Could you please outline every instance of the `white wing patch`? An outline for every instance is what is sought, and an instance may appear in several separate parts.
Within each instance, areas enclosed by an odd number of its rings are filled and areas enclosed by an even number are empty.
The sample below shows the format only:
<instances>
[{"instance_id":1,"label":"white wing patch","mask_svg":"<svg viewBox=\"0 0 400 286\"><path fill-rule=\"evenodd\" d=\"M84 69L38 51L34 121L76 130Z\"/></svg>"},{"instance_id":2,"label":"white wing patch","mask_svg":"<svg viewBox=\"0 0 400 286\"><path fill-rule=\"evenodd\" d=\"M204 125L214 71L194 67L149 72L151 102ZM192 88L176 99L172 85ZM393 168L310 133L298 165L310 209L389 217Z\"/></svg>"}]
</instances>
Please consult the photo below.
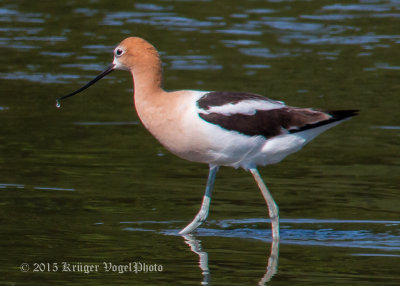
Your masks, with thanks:
<instances>
[{"instance_id":1,"label":"white wing patch","mask_svg":"<svg viewBox=\"0 0 400 286\"><path fill-rule=\"evenodd\" d=\"M282 108L286 105L282 102L277 101L261 100L257 100L251 99L253 100L245 100L235 103L231 103L220 106L212 106L205 112L210 113L217 113L225 115L239 114L250 115L254 115L257 110L269 110Z\"/></svg>"}]
</instances>

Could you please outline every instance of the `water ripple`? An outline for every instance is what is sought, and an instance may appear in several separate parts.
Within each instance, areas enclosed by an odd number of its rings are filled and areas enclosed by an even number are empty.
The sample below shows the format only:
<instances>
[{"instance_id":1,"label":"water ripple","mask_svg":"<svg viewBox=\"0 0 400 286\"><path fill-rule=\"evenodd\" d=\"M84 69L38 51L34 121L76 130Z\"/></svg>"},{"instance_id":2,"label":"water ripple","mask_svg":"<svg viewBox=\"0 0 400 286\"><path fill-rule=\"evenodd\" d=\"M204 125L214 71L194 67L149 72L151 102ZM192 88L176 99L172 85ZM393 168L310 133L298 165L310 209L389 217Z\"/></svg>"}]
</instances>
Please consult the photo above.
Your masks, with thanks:
<instances>
[{"instance_id":1,"label":"water ripple","mask_svg":"<svg viewBox=\"0 0 400 286\"><path fill-rule=\"evenodd\" d=\"M158 11L172 10L173 8L173 6L163 6L154 4L136 3L135 6L136 9L141 10Z\"/></svg>"},{"instance_id":2,"label":"water ripple","mask_svg":"<svg viewBox=\"0 0 400 286\"><path fill-rule=\"evenodd\" d=\"M360 11L365 12L363 11L372 12L381 12L390 11L391 7L388 5L381 4L377 5L367 4L335 4L331 5L327 5L322 8L324 10L329 10L350 11Z\"/></svg>"},{"instance_id":3,"label":"water ripple","mask_svg":"<svg viewBox=\"0 0 400 286\"><path fill-rule=\"evenodd\" d=\"M139 125L139 122L137 121L114 121L108 122L102 121L104 122L74 122L75 125L84 126L116 126L133 125Z\"/></svg>"},{"instance_id":4,"label":"water ripple","mask_svg":"<svg viewBox=\"0 0 400 286\"><path fill-rule=\"evenodd\" d=\"M371 128L375 128L389 130L400 130L400 126L393 126L384 125L380 126L371 126Z\"/></svg>"},{"instance_id":5,"label":"water ripple","mask_svg":"<svg viewBox=\"0 0 400 286\"><path fill-rule=\"evenodd\" d=\"M32 188L35 190L40 190L59 191L75 191L75 189L73 188L69 188L51 187L40 186L36 186ZM23 184L16 184L4 183L0 183L0 189L7 189L5 190L14 189L24 189L27 187Z\"/></svg>"},{"instance_id":6,"label":"water ripple","mask_svg":"<svg viewBox=\"0 0 400 286\"><path fill-rule=\"evenodd\" d=\"M281 244L336 247L355 248L387 251L395 256L400 250L400 231L399 229L400 221L386 220L351 220L323 219L281 219ZM269 242L271 241L271 232L269 228L270 221L266 219L253 218L238 220L232 219L217 221L211 221L207 223L207 227L200 227L195 234L198 236L205 236L226 237L248 239L254 239ZM140 225L140 228L132 227L123 229L133 231L147 231L151 230L155 231L154 226L166 224L171 226L183 222L173 221L149 222L141 221L136 222L120 222L125 224ZM166 235L179 235L179 229L170 228L159 231Z\"/></svg>"},{"instance_id":7,"label":"water ripple","mask_svg":"<svg viewBox=\"0 0 400 286\"><path fill-rule=\"evenodd\" d=\"M292 54L288 51L282 51L277 53L273 53L267 48L240 48L239 51L244 54L246 55L264 58L277 58L290 56L294 56L297 54Z\"/></svg>"},{"instance_id":8,"label":"water ripple","mask_svg":"<svg viewBox=\"0 0 400 286\"><path fill-rule=\"evenodd\" d=\"M210 56L192 55L185 56L179 55L181 56L176 56L166 55L168 56L164 56L164 59L168 60L170 65L169 69L176 70L218 70L224 68L220 65L212 63L212 59L214 59Z\"/></svg>"},{"instance_id":9,"label":"water ripple","mask_svg":"<svg viewBox=\"0 0 400 286\"><path fill-rule=\"evenodd\" d=\"M44 23L45 21L45 15L40 13L22 13L18 11L9 9L5 9L3 8L1 9L0 10L0 22L6 22L11 23L15 22L26 23Z\"/></svg>"},{"instance_id":10,"label":"water ripple","mask_svg":"<svg viewBox=\"0 0 400 286\"><path fill-rule=\"evenodd\" d=\"M75 189L71 188L66 188L50 187L34 187L35 190L43 190L58 191L75 191Z\"/></svg>"},{"instance_id":11,"label":"water ripple","mask_svg":"<svg viewBox=\"0 0 400 286\"><path fill-rule=\"evenodd\" d=\"M12 73L0 73L0 79L13 80L25 80L33 82L48 83L69 83L71 79L77 79L81 77L78 75L59 74L57 75L49 73L39 73L31 74L24 72L14 72Z\"/></svg>"}]
</instances>

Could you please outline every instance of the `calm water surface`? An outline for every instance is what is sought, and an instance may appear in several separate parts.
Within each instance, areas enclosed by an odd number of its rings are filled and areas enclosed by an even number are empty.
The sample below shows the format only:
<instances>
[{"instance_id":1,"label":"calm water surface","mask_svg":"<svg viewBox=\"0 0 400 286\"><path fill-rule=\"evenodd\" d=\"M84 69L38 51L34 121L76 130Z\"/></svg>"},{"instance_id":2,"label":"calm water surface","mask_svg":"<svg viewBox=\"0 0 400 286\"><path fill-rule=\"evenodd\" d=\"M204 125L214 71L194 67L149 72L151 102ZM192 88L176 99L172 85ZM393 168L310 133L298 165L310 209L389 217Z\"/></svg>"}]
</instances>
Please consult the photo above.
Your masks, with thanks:
<instances>
[{"instance_id":1,"label":"calm water surface","mask_svg":"<svg viewBox=\"0 0 400 286\"><path fill-rule=\"evenodd\" d=\"M400 285L400 121L399 117L400 63L400 1L357 1L124 1L90 0L50 1L2 0L0 4L0 128L0 221L0 285L243 285ZM61 109L55 109L55 99L74 90L95 76L111 62L113 46L129 35L143 36L159 49L164 63L166 89L235 90L259 93L295 106L310 106L329 109L352 108L363 110L359 116L325 133L304 149L279 164L260 169L280 208L282 233L280 244L272 243L266 206L251 176L242 170L222 168L218 175L209 220L194 237L181 237L176 233L193 218L199 207L207 174L207 166L184 161L168 153L141 125L132 104L132 80L128 73L115 72L79 96L64 102ZM149 267L135 273L120 268L130 264Z\"/></svg>"}]
</instances>

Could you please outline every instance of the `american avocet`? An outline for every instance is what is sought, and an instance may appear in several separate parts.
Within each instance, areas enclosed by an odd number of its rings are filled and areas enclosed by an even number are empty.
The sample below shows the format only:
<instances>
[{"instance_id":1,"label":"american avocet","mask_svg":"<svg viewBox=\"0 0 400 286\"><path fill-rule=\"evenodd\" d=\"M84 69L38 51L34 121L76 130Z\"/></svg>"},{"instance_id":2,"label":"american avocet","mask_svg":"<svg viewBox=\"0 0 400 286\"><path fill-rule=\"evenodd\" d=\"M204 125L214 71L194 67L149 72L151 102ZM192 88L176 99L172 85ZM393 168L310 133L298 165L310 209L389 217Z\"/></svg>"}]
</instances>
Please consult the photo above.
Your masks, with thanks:
<instances>
[{"instance_id":1,"label":"american avocet","mask_svg":"<svg viewBox=\"0 0 400 286\"><path fill-rule=\"evenodd\" d=\"M241 92L229 92L184 90L169 92L162 90L162 64L157 50L145 40L137 37L129 37L121 42L114 50L114 61L108 68L91 81L73 93L60 97L57 101L57 106L60 106L59 101L84 90L114 70L126 70L132 73L134 84L134 103L141 122L164 147L176 155L187 160L209 164L209 174L204 196L200 210L191 223L181 230L180 234L191 233L205 221L208 215L211 196L216 174L220 166L240 167L251 172L261 191L268 206L271 220L273 239L279 239L279 218L278 207L259 174L257 167L277 163L290 154L300 150L303 146L324 131L357 114L357 110L326 111L286 106L283 102L269 99L260 95Z\"/></svg>"}]
</instances>

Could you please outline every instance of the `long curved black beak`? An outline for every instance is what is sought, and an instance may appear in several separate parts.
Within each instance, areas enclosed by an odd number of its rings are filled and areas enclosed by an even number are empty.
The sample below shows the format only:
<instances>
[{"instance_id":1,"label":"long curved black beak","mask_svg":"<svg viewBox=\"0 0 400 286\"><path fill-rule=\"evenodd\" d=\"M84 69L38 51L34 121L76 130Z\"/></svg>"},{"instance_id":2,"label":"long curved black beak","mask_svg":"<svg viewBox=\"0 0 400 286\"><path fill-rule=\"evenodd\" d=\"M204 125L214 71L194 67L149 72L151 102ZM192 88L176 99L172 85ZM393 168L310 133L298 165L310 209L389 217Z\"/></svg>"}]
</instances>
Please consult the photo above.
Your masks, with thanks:
<instances>
[{"instance_id":1,"label":"long curved black beak","mask_svg":"<svg viewBox=\"0 0 400 286\"><path fill-rule=\"evenodd\" d=\"M57 107L61 106L60 105L59 101L74 95L81 92L89 87L95 83L108 74L115 70L115 64L111 64L111 65L106 68L108 69L106 69L96 77L85 85L75 91L71 93L58 98L56 101L57 103Z\"/></svg>"}]
</instances>

